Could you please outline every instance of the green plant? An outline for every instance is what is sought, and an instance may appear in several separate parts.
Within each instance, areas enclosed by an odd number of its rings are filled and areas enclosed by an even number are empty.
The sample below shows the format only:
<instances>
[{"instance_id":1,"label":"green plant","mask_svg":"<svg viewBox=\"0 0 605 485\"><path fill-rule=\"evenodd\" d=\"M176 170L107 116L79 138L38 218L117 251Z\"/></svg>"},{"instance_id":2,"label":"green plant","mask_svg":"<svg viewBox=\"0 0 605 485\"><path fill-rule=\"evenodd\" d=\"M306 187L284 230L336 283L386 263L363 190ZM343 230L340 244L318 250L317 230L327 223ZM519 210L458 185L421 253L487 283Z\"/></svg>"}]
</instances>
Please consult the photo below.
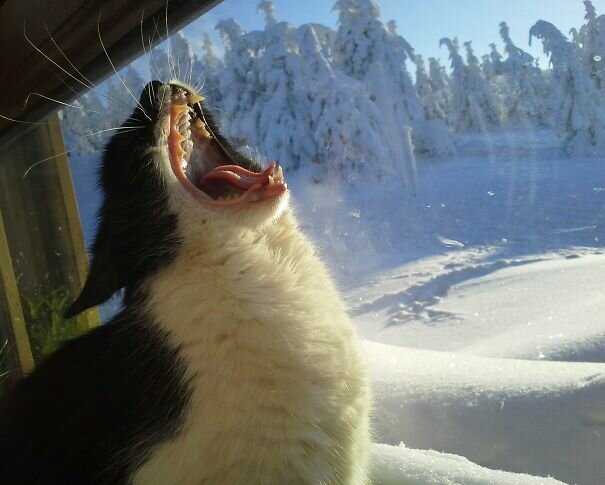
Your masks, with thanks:
<instances>
[{"instance_id":1,"label":"green plant","mask_svg":"<svg viewBox=\"0 0 605 485\"><path fill-rule=\"evenodd\" d=\"M23 309L34 360L38 362L46 356L56 350L66 341L78 336L81 332L77 323L77 319L65 319L63 315L71 300L71 293L65 288L54 289L49 293L32 297L23 296L24 305Z\"/></svg>"},{"instance_id":2,"label":"green plant","mask_svg":"<svg viewBox=\"0 0 605 485\"><path fill-rule=\"evenodd\" d=\"M0 348L0 398L4 391L4 386L6 379L9 374L9 369L10 367L8 363L8 340L5 340L2 344Z\"/></svg>"}]
</instances>

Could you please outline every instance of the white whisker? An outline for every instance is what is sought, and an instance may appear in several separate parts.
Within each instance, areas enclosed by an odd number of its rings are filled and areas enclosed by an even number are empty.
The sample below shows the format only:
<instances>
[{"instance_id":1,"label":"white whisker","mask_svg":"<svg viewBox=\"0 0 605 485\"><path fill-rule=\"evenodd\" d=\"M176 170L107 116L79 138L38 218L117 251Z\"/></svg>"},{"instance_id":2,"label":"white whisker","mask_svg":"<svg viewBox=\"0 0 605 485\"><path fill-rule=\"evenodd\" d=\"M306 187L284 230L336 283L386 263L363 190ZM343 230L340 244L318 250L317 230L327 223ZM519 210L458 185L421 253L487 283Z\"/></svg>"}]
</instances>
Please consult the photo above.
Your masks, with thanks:
<instances>
[{"instance_id":1,"label":"white whisker","mask_svg":"<svg viewBox=\"0 0 605 485\"><path fill-rule=\"evenodd\" d=\"M144 55L146 56L149 63L150 70L150 74L153 75L151 71L151 51L147 52L144 37L143 28L144 14L145 10L143 9L141 14L140 25L141 43ZM151 84L149 89L147 93L149 101L151 106L153 106L155 97L155 93L152 93L153 89L153 85Z\"/></svg>"},{"instance_id":2,"label":"white whisker","mask_svg":"<svg viewBox=\"0 0 605 485\"><path fill-rule=\"evenodd\" d=\"M174 79L178 79L176 71L173 63L172 62L172 58L170 42L169 37L170 37L168 23L168 8L169 0L166 0L165 11L165 21L166 33L166 37L168 52L168 58L169 68Z\"/></svg>"},{"instance_id":3,"label":"white whisker","mask_svg":"<svg viewBox=\"0 0 605 485\"><path fill-rule=\"evenodd\" d=\"M81 106L73 105L44 95L36 92L32 92L27 95L23 108L25 109L28 103L31 96L37 96L43 98L61 105L73 108L82 110L93 113L97 113L101 114L101 112L92 110L86 110Z\"/></svg>"},{"instance_id":4,"label":"white whisker","mask_svg":"<svg viewBox=\"0 0 605 485\"><path fill-rule=\"evenodd\" d=\"M101 11L99 14L97 25L97 30L100 43L105 54L114 72L122 84L138 106L142 112L149 121L154 122L145 111L144 109L137 99L132 93L121 77L119 75L110 57L102 40L100 29Z\"/></svg>"},{"instance_id":5,"label":"white whisker","mask_svg":"<svg viewBox=\"0 0 605 485\"><path fill-rule=\"evenodd\" d=\"M48 35L51 40L57 49L62 55L69 64L82 79L88 83L88 88L94 90L97 86L85 76L82 73L71 61L60 47L53 37L48 28L45 21L43 24Z\"/></svg>"},{"instance_id":6,"label":"white whisker","mask_svg":"<svg viewBox=\"0 0 605 485\"><path fill-rule=\"evenodd\" d=\"M88 85L84 83L84 82L73 75L53 60L34 44L26 34L25 25L24 21L24 29L23 34L28 43L39 53L44 57L51 63L77 82L83 86L88 89L93 89Z\"/></svg>"},{"instance_id":7,"label":"white whisker","mask_svg":"<svg viewBox=\"0 0 605 485\"><path fill-rule=\"evenodd\" d=\"M122 130L122 132L129 131L135 131L139 129L145 128L145 126L122 126L120 127L110 128L97 131L93 133L85 135L87 137L96 135L102 133L112 131L117 131Z\"/></svg>"},{"instance_id":8,"label":"white whisker","mask_svg":"<svg viewBox=\"0 0 605 485\"><path fill-rule=\"evenodd\" d=\"M38 161L31 165L30 166L25 172L22 177L23 181L31 171L31 170L46 161L71 153L73 149L72 150L68 150L63 152L46 158Z\"/></svg>"},{"instance_id":9,"label":"white whisker","mask_svg":"<svg viewBox=\"0 0 605 485\"><path fill-rule=\"evenodd\" d=\"M24 20L24 27L23 34L28 43L40 54L45 58L52 64L88 90L94 90L94 86L90 86L81 80L65 69L52 59L32 42L28 36L26 32L26 25ZM120 102L102 93L97 93L110 100L116 102ZM66 57L64 53L59 49L65 58Z\"/></svg>"},{"instance_id":10,"label":"white whisker","mask_svg":"<svg viewBox=\"0 0 605 485\"><path fill-rule=\"evenodd\" d=\"M118 131L122 133L128 133L126 132L136 131L139 129L144 128L144 126L126 126L122 127L118 127L101 130L83 136L86 137L91 137L105 132L114 131ZM45 162L64 155L71 153L75 149L71 149L65 151L43 159L36 162L29 166L27 170L23 173L22 179L24 180L33 169L41 164Z\"/></svg>"},{"instance_id":11,"label":"white whisker","mask_svg":"<svg viewBox=\"0 0 605 485\"><path fill-rule=\"evenodd\" d=\"M0 118L16 123L24 124L37 125L58 124L62 124L59 122L44 121L40 122L32 122L14 119L1 114L0 113Z\"/></svg>"}]
</instances>

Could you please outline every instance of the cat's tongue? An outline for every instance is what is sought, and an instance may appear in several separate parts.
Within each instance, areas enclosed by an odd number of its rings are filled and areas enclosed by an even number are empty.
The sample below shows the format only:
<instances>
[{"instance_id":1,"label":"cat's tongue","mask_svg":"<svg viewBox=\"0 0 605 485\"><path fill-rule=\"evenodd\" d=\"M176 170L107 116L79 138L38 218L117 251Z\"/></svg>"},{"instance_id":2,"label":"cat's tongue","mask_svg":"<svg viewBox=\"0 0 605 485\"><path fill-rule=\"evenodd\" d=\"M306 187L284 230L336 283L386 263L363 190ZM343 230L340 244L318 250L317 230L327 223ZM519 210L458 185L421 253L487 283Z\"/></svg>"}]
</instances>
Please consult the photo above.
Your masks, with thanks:
<instances>
[{"instance_id":1,"label":"cat's tongue","mask_svg":"<svg viewBox=\"0 0 605 485\"><path fill-rule=\"evenodd\" d=\"M276 171L277 163L273 162L261 173L252 172L237 165L225 165L219 166L206 174L199 180L197 187L212 197L214 204L229 205L238 202L251 202L265 200L281 193L287 188L281 167Z\"/></svg>"},{"instance_id":2,"label":"cat's tongue","mask_svg":"<svg viewBox=\"0 0 605 485\"><path fill-rule=\"evenodd\" d=\"M275 171L276 163L272 162L264 172L260 173L252 172L244 168L237 165L227 165L219 166L203 176L198 183L199 187L211 184L220 183L227 184L239 189L247 190L257 184L264 185L273 185L279 177L272 177Z\"/></svg>"}]
</instances>

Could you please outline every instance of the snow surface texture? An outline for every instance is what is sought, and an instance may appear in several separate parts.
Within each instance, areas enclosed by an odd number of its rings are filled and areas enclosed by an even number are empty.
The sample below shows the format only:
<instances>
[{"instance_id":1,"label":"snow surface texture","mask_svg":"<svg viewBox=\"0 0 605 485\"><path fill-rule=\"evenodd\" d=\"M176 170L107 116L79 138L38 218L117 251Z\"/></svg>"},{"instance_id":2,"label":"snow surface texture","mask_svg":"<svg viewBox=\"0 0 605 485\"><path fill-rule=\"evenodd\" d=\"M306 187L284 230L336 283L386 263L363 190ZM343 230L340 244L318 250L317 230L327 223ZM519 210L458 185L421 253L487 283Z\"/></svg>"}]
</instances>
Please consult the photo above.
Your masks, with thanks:
<instances>
[{"instance_id":1,"label":"snow surface texture","mask_svg":"<svg viewBox=\"0 0 605 485\"><path fill-rule=\"evenodd\" d=\"M373 467L372 479L376 485L552 485L564 483L552 478L533 477L525 474L517 474L484 468L479 466L460 456L428 450L415 450L406 448L403 444L396 446L381 444L374 444L371 456Z\"/></svg>"},{"instance_id":2,"label":"snow surface texture","mask_svg":"<svg viewBox=\"0 0 605 485\"><path fill-rule=\"evenodd\" d=\"M477 59L471 43L445 37L440 41L452 64L448 70L436 59L423 60L397 31L396 22L382 22L376 0L338 0L334 6L340 19L336 29L315 24L294 26L281 22L270 0L258 4L266 20L266 30L246 32L231 18L216 25L225 45L217 50L206 35L201 52L194 52L182 33L148 55L153 78L180 77L206 80L208 102L218 110L224 130L241 147L260 160L276 159L286 167L289 186L305 231L311 234L338 282L362 337L374 387L376 444L373 450L374 480L384 484L535 484L572 483L598 485L605 483L605 336L603 275L605 270L605 182L602 158L605 154L604 62L605 20L586 0L586 21L567 38L553 25L537 19L530 36L542 42L552 69L544 69L515 43L505 21L498 30L505 47L501 55L494 44L490 54ZM90 111L66 110L63 124L68 147L80 149L70 160L87 242L91 242L98 203L94 182L99 148L111 132L96 132L117 126L132 100L118 79L111 79L98 91L81 96L75 103ZM120 71L133 93L141 90L145 80L134 68ZM408 70L415 64L415 83Z\"/></svg>"}]
</instances>

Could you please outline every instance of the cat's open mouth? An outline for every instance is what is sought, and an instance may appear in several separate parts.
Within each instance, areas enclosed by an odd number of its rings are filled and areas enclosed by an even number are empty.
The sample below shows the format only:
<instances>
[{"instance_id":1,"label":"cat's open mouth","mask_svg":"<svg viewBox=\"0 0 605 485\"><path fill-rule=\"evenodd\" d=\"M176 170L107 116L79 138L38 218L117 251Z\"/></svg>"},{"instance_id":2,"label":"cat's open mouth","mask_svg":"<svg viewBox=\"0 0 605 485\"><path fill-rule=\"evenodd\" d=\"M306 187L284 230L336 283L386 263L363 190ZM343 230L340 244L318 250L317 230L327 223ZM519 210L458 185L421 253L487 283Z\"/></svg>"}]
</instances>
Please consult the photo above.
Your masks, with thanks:
<instances>
[{"instance_id":1,"label":"cat's open mouth","mask_svg":"<svg viewBox=\"0 0 605 485\"><path fill-rule=\"evenodd\" d=\"M239 206L243 204L259 202L275 198L284 193L287 189L282 170L274 161L262 173L253 172L235 163L230 157L228 152L214 134L205 118L201 103L203 98L194 94L190 94L183 90L178 90L171 95L170 118L170 132L168 138L168 145L172 170L187 192L204 205L218 207Z\"/></svg>"}]
</instances>

